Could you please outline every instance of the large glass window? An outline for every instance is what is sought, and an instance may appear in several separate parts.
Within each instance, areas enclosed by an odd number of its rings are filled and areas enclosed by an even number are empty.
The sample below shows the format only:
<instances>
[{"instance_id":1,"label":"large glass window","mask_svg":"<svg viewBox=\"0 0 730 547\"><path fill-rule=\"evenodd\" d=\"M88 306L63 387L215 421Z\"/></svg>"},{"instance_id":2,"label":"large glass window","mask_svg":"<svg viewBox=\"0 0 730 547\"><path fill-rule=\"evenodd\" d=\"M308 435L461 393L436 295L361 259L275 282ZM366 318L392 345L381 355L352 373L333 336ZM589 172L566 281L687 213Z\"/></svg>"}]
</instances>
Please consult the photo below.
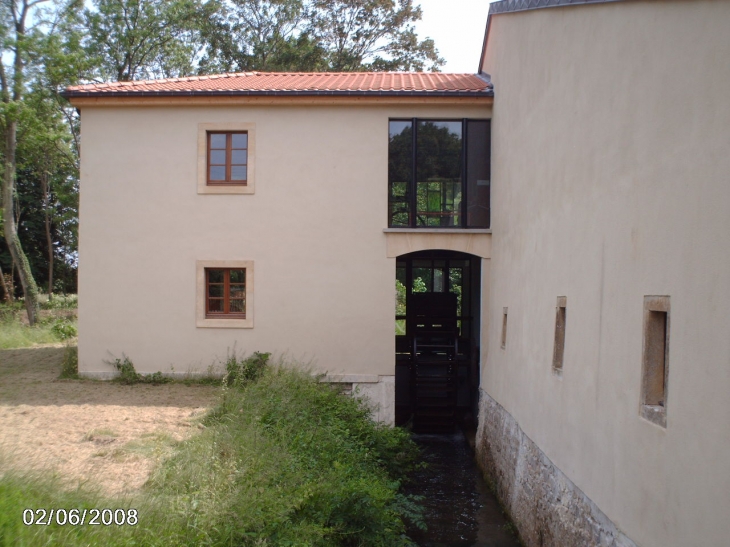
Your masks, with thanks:
<instances>
[{"instance_id":1,"label":"large glass window","mask_svg":"<svg viewBox=\"0 0 730 547\"><path fill-rule=\"evenodd\" d=\"M391 120L389 126L389 227L440 227L489 228L490 120L430 120L412 119L408 120Z\"/></svg>"}]
</instances>

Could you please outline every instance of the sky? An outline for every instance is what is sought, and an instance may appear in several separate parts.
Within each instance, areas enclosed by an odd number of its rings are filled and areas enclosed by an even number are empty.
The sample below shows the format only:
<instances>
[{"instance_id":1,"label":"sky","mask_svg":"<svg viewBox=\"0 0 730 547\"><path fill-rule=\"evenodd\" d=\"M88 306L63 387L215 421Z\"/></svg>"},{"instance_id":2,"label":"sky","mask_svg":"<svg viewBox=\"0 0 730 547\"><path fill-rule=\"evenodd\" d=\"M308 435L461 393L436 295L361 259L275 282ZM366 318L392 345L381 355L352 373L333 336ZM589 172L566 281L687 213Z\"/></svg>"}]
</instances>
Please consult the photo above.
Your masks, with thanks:
<instances>
[{"instance_id":1,"label":"sky","mask_svg":"<svg viewBox=\"0 0 730 547\"><path fill-rule=\"evenodd\" d=\"M440 68L442 72L469 73L477 73L489 7L492 0L414 0L414 4L420 4L423 14L422 20L416 24L416 31L420 39L433 38L441 56L446 60L446 65Z\"/></svg>"}]
</instances>

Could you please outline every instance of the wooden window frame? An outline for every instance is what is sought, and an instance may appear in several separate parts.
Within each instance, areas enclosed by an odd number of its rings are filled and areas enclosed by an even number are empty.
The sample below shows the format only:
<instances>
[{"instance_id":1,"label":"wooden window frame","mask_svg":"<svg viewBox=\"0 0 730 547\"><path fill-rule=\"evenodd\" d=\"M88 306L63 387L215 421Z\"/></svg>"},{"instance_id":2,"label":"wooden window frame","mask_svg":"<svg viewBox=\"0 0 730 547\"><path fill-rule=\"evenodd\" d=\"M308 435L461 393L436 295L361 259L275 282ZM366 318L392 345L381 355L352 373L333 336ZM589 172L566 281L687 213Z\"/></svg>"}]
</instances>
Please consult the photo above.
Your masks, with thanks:
<instances>
[{"instance_id":1,"label":"wooden window frame","mask_svg":"<svg viewBox=\"0 0 730 547\"><path fill-rule=\"evenodd\" d=\"M196 285L197 289L196 298L196 326L200 328L253 328L254 308L253 304L254 274L254 262L247 260L197 260L196 265ZM224 305L225 310L229 310L230 300L230 270L245 270L245 313L209 313L209 289L208 272L212 270L228 270L229 274L223 278L229 280L226 284L228 291L224 290L224 302L228 301L228 306Z\"/></svg>"},{"instance_id":2,"label":"wooden window frame","mask_svg":"<svg viewBox=\"0 0 730 547\"><path fill-rule=\"evenodd\" d=\"M206 318L235 318L246 319L246 314L245 286L246 284L246 268L205 268L206 308ZM231 286L230 275L231 271L244 271L244 280L243 282L244 290L243 304L244 312L230 312L231 300L241 300L231 298ZM210 296L210 285L211 287L210 274L213 272L223 272L223 296L214 298ZM212 312L210 304L212 299L217 300L221 300L223 304L223 312ZM221 283L215 283L217 286Z\"/></svg>"},{"instance_id":3,"label":"wooden window frame","mask_svg":"<svg viewBox=\"0 0 730 547\"><path fill-rule=\"evenodd\" d=\"M206 131L207 151L206 180L207 186L246 186L248 179L248 131ZM225 180L210 180L211 156L211 150L222 150L220 149L211 149L211 142L214 135L226 135L225 164L214 164L217 166L225 166ZM232 145L233 135L246 135L247 144L245 149L235 148L235 150L246 150L247 157L246 164L236 164L236 166L245 165L246 169L246 179L240 180L233 180L231 174L233 165L232 160L232 153L234 149Z\"/></svg>"},{"instance_id":4,"label":"wooden window frame","mask_svg":"<svg viewBox=\"0 0 730 547\"><path fill-rule=\"evenodd\" d=\"M198 123L197 154L197 167L198 171L197 182L197 194L255 194L255 178L256 156L255 152L256 140L256 124L249 122L235 122L221 123L217 122L211 123ZM220 183L216 180L214 184L208 184L209 174L209 133L244 133L248 134L247 163L247 179L245 184L233 183Z\"/></svg>"}]
</instances>

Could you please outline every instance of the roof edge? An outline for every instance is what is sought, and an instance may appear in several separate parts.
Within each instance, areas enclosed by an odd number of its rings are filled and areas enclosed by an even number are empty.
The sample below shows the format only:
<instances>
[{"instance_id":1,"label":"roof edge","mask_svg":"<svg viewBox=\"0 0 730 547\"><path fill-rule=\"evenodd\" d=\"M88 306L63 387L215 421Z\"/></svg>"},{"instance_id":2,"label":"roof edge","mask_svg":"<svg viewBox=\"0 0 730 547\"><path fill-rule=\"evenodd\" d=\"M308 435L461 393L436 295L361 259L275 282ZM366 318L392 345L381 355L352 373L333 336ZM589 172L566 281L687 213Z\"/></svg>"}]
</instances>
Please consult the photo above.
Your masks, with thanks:
<instances>
[{"instance_id":1,"label":"roof edge","mask_svg":"<svg viewBox=\"0 0 730 547\"><path fill-rule=\"evenodd\" d=\"M328 96L355 97L359 96L378 97L469 97L474 98L481 97L486 98L495 96L492 89L487 89L483 91L413 91L407 90L379 91L364 90L360 91L352 90L210 90L136 91L107 91L101 92L74 90L65 90L59 94L66 99L97 97L111 98L146 97L220 97L253 96L307 97Z\"/></svg>"},{"instance_id":2,"label":"roof edge","mask_svg":"<svg viewBox=\"0 0 730 547\"><path fill-rule=\"evenodd\" d=\"M598 4L603 3L624 2L628 0L503 0L491 3L488 15L481 54L477 74L482 74L482 68L485 58L491 19L493 15L526 11L530 11L540 9L571 6L575 5Z\"/></svg>"}]
</instances>

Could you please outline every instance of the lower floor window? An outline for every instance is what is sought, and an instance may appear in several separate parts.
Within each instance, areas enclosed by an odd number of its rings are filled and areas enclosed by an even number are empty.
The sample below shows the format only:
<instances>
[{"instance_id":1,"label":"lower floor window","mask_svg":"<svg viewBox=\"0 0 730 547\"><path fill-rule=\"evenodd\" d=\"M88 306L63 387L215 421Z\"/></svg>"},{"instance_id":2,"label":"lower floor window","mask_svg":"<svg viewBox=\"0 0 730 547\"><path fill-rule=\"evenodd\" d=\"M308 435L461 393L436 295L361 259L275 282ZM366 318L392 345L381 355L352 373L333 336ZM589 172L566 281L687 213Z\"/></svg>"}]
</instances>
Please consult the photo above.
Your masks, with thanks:
<instances>
[{"instance_id":1,"label":"lower floor window","mask_svg":"<svg viewBox=\"0 0 730 547\"><path fill-rule=\"evenodd\" d=\"M254 282L254 262L250 260L196 260L196 326L203 328L253 328L254 306L253 290Z\"/></svg>"},{"instance_id":2,"label":"lower floor window","mask_svg":"<svg viewBox=\"0 0 730 547\"><path fill-rule=\"evenodd\" d=\"M246 268L206 268L206 317L211 318L221 317L246 318Z\"/></svg>"}]
</instances>

